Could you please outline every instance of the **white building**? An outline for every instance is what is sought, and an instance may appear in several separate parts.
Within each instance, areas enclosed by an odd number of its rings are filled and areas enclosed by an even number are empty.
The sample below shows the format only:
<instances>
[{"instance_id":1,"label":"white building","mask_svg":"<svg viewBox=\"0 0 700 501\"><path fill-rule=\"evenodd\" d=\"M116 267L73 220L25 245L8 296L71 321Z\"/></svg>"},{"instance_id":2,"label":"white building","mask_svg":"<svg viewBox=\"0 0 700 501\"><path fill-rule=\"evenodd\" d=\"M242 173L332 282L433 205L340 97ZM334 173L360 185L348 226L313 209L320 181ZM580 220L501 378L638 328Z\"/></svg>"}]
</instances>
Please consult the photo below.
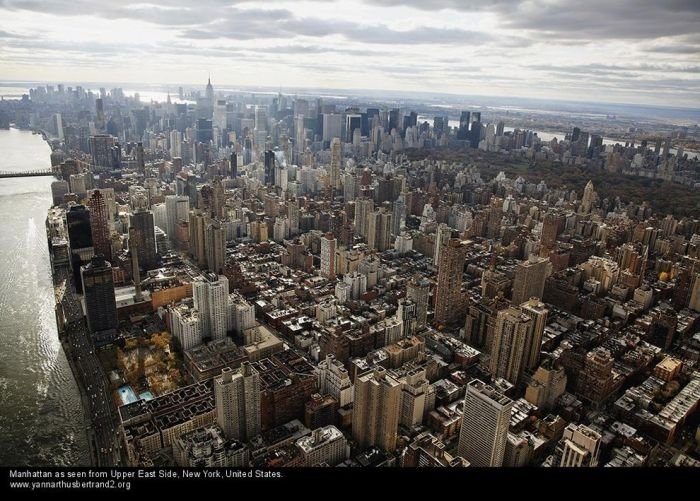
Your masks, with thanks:
<instances>
[{"instance_id":1,"label":"white building","mask_svg":"<svg viewBox=\"0 0 700 501\"><path fill-rule=\"evenodd\" d=\"M320 362L318 366L318 382L319 392L323 395L331 395L337 400L340 407L343 407L353 402L354 392L353 385L351 381L347 370L344 365L340 362L332 355L327 355L325 359Z\"/></svg>"},{"instance_id":2,"label":"white building","mask_svg":"<svg viewBox=\"0 0 700 501\"><path fill-rule=\"evenodd\" d=\"M238 335L242 335L244 331L255 326L255 310L253 306L240 296L237 294L230 294L228 300L228 330L232 331Z\"/></svg>"},{"instance_id":3,"label":"white building","mask_svg":"<svg viewBox=\"0 0 700 501\"><path fill-rule=\"evenodd\" d=\"M309 467L324 464L331 466L335 466L348 458L347 445L347 441L341 432L333 425L328 426L315 429L311 435L301 438L296 441L296 445L301 452L304 458L305 466Z\"/></svg>"},{"instance_id":4,"label":"white building","mask_svg":"<svg viewBox=\"0 0 700 501\"><path fill-rule=\"evenodd\" d=\"M511 412L513 401L492 387L475 378L468 384L464 402L464 409L457 454L469 461L471 465L479 467L487 467L502 466L505 452Z\"/></svg>"},{"instance_id":5,"label":"white building","mask_svg":"<svg viewBox=\"0 0 700 501\"><path fill-rule=\"evenodd\" d=\"M179 342L182 350L188 350L202 343L203 333L199 313L185 304L181 304L170 309L172 333Z\"/></svg>"},{"instance_id":6,"label":"white building","mask_svg":"<svg viewBox=\"0 0 700 501\"><path fill-rule=\"evenodd\" d=\"M336 270L335 272L336 249L336 240L331 233L321 236L321 251L320 255L321 267L320 271L322 276L331 279L335 278Z\"/></svg>"},{"instance_id":7,"label":"white building","mask_svg":"<svg viewBox=\"0 0 700 501\"><path fill-rule=\"evenodd\" d=\"M229 368L222 369L222 374L214 379L214 387L217 422L228 439L247 441L259 434L261 427L260 396L260 375L249 362L244 362L238 371L234 371Z\"/></svg>"},{"instance_id":8,"label":"white building","mask_svg":"<svg viewBox=\"0 0 700 501\"><path fill-rule=\"evenodd\" d=\"M199 311L200 315L203 336L215 339L220 339L225 337L227 332L228 316L228 298L229 294L228 287L228 280L225 276L208 273L203 277L197 277L193 282L193 292L195 308Z\"/></svg>"}]
</instances>

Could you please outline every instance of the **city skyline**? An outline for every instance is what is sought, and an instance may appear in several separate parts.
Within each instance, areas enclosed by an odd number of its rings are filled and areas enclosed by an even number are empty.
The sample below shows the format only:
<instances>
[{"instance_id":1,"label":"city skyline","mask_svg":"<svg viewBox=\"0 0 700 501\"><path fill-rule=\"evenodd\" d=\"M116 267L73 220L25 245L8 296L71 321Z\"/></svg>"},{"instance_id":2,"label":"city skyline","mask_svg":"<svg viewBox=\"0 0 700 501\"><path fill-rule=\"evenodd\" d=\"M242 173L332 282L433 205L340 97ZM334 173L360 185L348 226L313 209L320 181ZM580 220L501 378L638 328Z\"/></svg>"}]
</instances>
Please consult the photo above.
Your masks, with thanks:
<instances>
[{"instance_id":1,"label":"city skyline","mask_svg":"<svg viewBox=\"0 0 700 501\"><path fill-rule=\"evenodd\" d=\"M269 86L409 92L430 90L436 93L534 98L696 107L700 99L700 42L696 27L700 21L700 8L696 2L679 0L663 6L651 1L595 3L498 1L488 5L444 0L427 4L410 0L381 0L377 2L264 2L211 1L199 2L195 9L186 2L122 2L118 5L93 5L86 2L0 2L0 62L6 79L17 81L123 81L127 71L131 83L174 85L198 85L208 73L218 86Z\"/></svg>"}]
</instances>

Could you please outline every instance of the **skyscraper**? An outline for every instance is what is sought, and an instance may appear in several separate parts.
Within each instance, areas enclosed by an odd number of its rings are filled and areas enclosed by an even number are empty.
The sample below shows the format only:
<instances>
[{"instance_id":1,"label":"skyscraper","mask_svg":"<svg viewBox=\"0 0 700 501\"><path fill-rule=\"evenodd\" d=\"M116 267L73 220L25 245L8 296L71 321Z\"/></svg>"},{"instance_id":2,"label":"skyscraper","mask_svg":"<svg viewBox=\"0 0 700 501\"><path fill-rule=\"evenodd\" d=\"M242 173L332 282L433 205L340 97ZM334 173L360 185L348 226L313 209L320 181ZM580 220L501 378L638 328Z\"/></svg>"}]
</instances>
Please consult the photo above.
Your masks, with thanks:
<instances>
[{"instance_id":1,"label":"skyscraper","mask_svg":"<svg viewBox=\"0 0 700 501\"><path fill-rule=\"evenodd\" d=\"M448 324L457 321L464 316L464 298L461 290L464 264L468 247L466 242L455 238L448 241L447 245L443 247L439 258L440 264L438 270L437 285L435 291L435 309L434 322L438 324Z\"/></svg>"},{"instance_id":2,"label":"skyscraper","mask_svg":"<svg viewBox=\"0 0 700 501\"><path fill-rule=\"evenodd\" d=\"M407 285L407 290L406 297L412 300L416 306L416 329L419 330L426 326L427 322L427 313L429 301L430 283L428 280L416 276L410 280Z\"/></svg>"},{"instance_id":3,"label":"skyscraper","mask_svg":"<svg viewBox=\"0 0 700 501\"><path fill-rule=\"evenodd\" d=\"M596 195L592 181L593 180L589 180L584 190L584 191L579 211L582 214L589 214L592 210Z\"/></svg>"},{"instance_id":4,"label":"skyscraper","mask_svg":"<svg viewBox=\"0 0 700 501\"><path fill-rule=\"evenodd\" d=\"M353 437L361 449L374 446L392 452L396 447L397 433L400 415L401 383L387 372L382 366L377 368L358 377L355 382L355 392L353 409L352 428Z\"/></svg>"},{"instance_id":5,"label":"skyscraper","mask_svg":"<svg viewBox=\"0 0 700 501\"><path fill-rule=\"evenodd\" d=\"M333 195L340 187L340 175L343 157L342 144L339 137L334 137L331 141L331 157L329 177L330 188L331 188Z\"/></svg>"},{"instance_id":6,"label":"skyscraper","mask_svg":"<svg viewBox=\"0 0 700 501\"><path fill-rule=\"evenodd\" d=\"M260 376L257 370L248 362L243 362L239 370L235 371L229 368L223 369L221 375L214 379L216 414L217 422L228 439L248 441L260 433L261 428L260 391Z\"/></svg>"},{"instance_id":7,"label":"skyscraper","mask_svg":"<svg viewBox=\"0 0 700 501\"><path fill-rule=\"evenodd\" d=\"M143 144L142 142L137 142L136 152L137 172L141 175L145 175L145 154Z\"/></svg>"},{"instance_id":8,"label":"skyscraper","mask_svg":"<svg viewBox=\"0 0 700 501\"><path fill-rule=\"evenodd\" d=\"M207 223L205 231L205 248L207 267L212 273L220 274L224 272L226 253L226 239L225 230L219 221L211 218Z\"/></svg>"},{"instance_id":9,"label":"skyscraper","mask_svg":"<svg viewBox=\"0 0 700 501\"><path fill-rule=\"evenodd\" d=\"M81 267L81 279L83 287L88 330L93 334L97 346L111 342L114 337L118 323L114 286L111 265L103 257L98 255L92 258L89 264Z\"/></svg>"},{"instance_id":10,"label":"skyscraper","mask_svg":"<svg viewBox=\"0 0 700 501\"><path fill-rule=\"evenodd\" d=\"M538 257L534 254L530 254L528 259L519 263L516 268L512 292L512 305L519 305L534 297L541 299L543 295L545 282L546 278L551 274L552 266L548 258Z\"/></svg>"},{"instance_id":11,"label":"skyscraper","mask_svg":"<svg viewBox=\"0 0 700 501\"><path fill-rule=\"evenodd\" d=\"M170 240L174 243L177 241L176 236L176 232L177 226L180 221L188 221L189 217L189 199L187 196L169 195L165 197L165 201L167 221L167 226L166 231Z\"/></svg>"},{"instance_id":12,"label":"skyscraper","mask_svg":"<svg viewBox=\"0 0 700 501\"><path fill-rule=\"evenodd\" d=\"M225 276L212 273L208 273L201 277L197 277L193 282L193 290L194 304L200 315L203 336L213 339L221 339L226 337L228 322L228 304L229 284L228 280Z\"/></svg>"},{"instance_id":13,"label":"skyscraper","mask_svg":"<svg viewBox=\"0 0 700 501\"><path fill-rule=\"evenodd\" d=\"M101 254L106 260L111 261L111 247L109 225L109 217L104 197L99 190L95 190L89 199L87 204L90 210L90 220L93 243L96 255Z\"/></svg>"},{"instance_id":14,"label":"skyscraper","mask_svg":"<svg viewBox=\"0 0 700 501\"><path fill-rule=\"evenodd\" d=\"M542 340L547 321L549 311L541 301L532 298L520 306L521 311L526 315L531 318L533 322L531 335L526 346L526 351L524 361L526 370L532 370L538 367L540 356Z\"/></svg>"},{"instance_id":15,"label":"skyscraper","mask_svg":"<svg viewBox=\"0 0 700 501\"><path fill-rule=\"evenodd\" d=\"M264 154L264 164L265 186L275 186L275 155L273 151L267 150Z\"/></svg>"},{"instance_id":16,"label":"skyscraper","mask_svg":"<svg viewBox=\"0 0 700 501\"><path fill-rule=\"evenodd\" d=\"M391 228L392 214L384 209L382 209L375 214L375 246L381 253L392 247Z\"/></svg>"},{"instance_id":17,"label":"skyscraper","mask_svg":"<svg viewBox=\"0 0 700 501\"><path fill-rule=\"evenodd\" d=\"M514 384L519 384L525 368L526 349L531 343L533 327L533 321L518 309L513 307L498 312L496 322L491 349L490 372L494 378L501 377Z\"/></svg>"},{"instance_id":18,"label":"skyscraper","mask_svg":"<svg viewBox=\"0 0 700 501\"><path fill-rule=\"evenodd\" d=\"M320 271L322 276L330 279L334 279L336 274L335 267L335 260L336 240L332 233L328 233L321 237L321 254L320 252L321 267Z\"/></svg>"},{"instance_id":19,"label":"skyscraper","mask_svg":"<svg viewBox=\"0 0 700 501\"><path fill-rule=\"evenodd\" d=\"M458 448L458 454L470 462L472 466L481 467L502 466L505 452L510 418L513 401L492 387L475 378L468 384L464 402L464 409Z\"/></svg>"},{"instance_id":20,"label":"skyscraper","mask_svg":"<svg viewBox=\"0 0 700 501\"><path fill-rule=\"evenodd\" d=\"M84 205L72 205L66 213L66 218L68 230L69 242L72 251L92 247L93 243L90 217L90 213Z\"/></svg>"},{"instance_id":21,"label":"skyscraper","mask_svg":"<svg viewBox=\"0 0 700 501\"><path fill-rule=\"evenodd\" d=\"M354 221L356 234L366 239L368 238L370 231L370 226L371 224L370 219L374 214L374 200L367 198L358 198L355 203L355 217Z\"/></svg>"},{"instance_id":22,"label":"skyscraper","mask_svg":"<svg viewBox=\"0 0 700 501\"><path fill-rule=\"evenodd\" d=\"M441 223L438 226L435 238L435 245L434 249L433 262L434 266L439 266L440 252L441 254L442 250L447 244L452 235L452 232L448 225Z\"/></svg>"},{"instance_id":23,"label":"skyscraper","mask_svg":"<svg viewBox=\"0 0 700 501\"><path fill-rule=\"evenodd\" d=\"M154 219L152 211L138 210L130 215L130 226L134 228L134 240L129 239L129 246L130 250L134 245L138 250L139 264L142 269L147 270L154 269L157 265L157 260L155 234Z\"/></svg>"}]
</instances>

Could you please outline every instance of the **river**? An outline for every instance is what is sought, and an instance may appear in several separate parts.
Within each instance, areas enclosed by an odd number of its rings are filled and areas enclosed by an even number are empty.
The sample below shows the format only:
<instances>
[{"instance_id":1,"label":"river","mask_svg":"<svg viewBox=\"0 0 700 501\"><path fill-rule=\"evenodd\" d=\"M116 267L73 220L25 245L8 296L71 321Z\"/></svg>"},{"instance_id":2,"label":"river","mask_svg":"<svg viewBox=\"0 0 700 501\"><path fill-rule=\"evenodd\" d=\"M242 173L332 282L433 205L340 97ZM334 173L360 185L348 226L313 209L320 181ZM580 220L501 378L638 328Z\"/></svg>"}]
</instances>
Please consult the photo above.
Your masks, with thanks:
<instances>
[{"instance_id":1,"label":"river","mask_svg":"<svg viewBox=\"0 0 700 501\"><path fill-rule=\"evenodd\" d=\"M54 179L47 177L0 179L0 298L0 466L17 465L89 465L90 461L85 430L87 426L77 386L58 338L54 314L54 296L45 228L46 213L51 204L50 184ZM40 136L27 131L0 129L0 171L25 171L50 167L50 149Z\"/></svg>"}]
</instances>

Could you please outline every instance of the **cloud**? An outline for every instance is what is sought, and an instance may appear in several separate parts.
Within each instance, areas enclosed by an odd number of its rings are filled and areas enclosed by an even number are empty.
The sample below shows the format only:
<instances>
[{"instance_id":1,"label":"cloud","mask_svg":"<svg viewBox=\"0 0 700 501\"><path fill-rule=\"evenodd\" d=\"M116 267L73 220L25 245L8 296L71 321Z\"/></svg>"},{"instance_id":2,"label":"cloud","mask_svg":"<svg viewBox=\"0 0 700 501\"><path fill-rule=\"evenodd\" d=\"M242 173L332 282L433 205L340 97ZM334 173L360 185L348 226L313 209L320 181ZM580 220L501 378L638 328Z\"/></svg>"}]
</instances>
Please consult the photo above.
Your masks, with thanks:
<instances>
[{"instance_id":1,"label":"cloud","mask_svg":"<svg viewBox=\"0 0 700 501\"><path fill-rule=\"evenodd\" d=\"M487 33L454 28L427 26L405 30L395 30L383 24L363 24L351 21L336 19L301 18L294 16L292 12L282 9L247 9L232 8L227 12L227 16L205 25L200 25L183 33L183 37L202 40L211 39L249 40L256 39L284 39L296 37L322 38L336 36L342 37L350 41L368 44L392 45L409 45L428 44L441 45L487 43L495 39Z\"/></svg>"},{"instance_id":2,"label":"cloud","mask_svg":"<svg viewBox=\"0 0 700 501\"><path fill-rule=\"evenodd\" d=\"M446 9L468 12L482 11L495 14L500 27L518 30L526 30L536 35L569 39L599 40L604 39L645 39L696 33L700 24L700 0L585 0L502 0L486 1L464 0L364 0L369 3L396 7L400 6L432 11Z\"/></svg>"}]
</instances>

